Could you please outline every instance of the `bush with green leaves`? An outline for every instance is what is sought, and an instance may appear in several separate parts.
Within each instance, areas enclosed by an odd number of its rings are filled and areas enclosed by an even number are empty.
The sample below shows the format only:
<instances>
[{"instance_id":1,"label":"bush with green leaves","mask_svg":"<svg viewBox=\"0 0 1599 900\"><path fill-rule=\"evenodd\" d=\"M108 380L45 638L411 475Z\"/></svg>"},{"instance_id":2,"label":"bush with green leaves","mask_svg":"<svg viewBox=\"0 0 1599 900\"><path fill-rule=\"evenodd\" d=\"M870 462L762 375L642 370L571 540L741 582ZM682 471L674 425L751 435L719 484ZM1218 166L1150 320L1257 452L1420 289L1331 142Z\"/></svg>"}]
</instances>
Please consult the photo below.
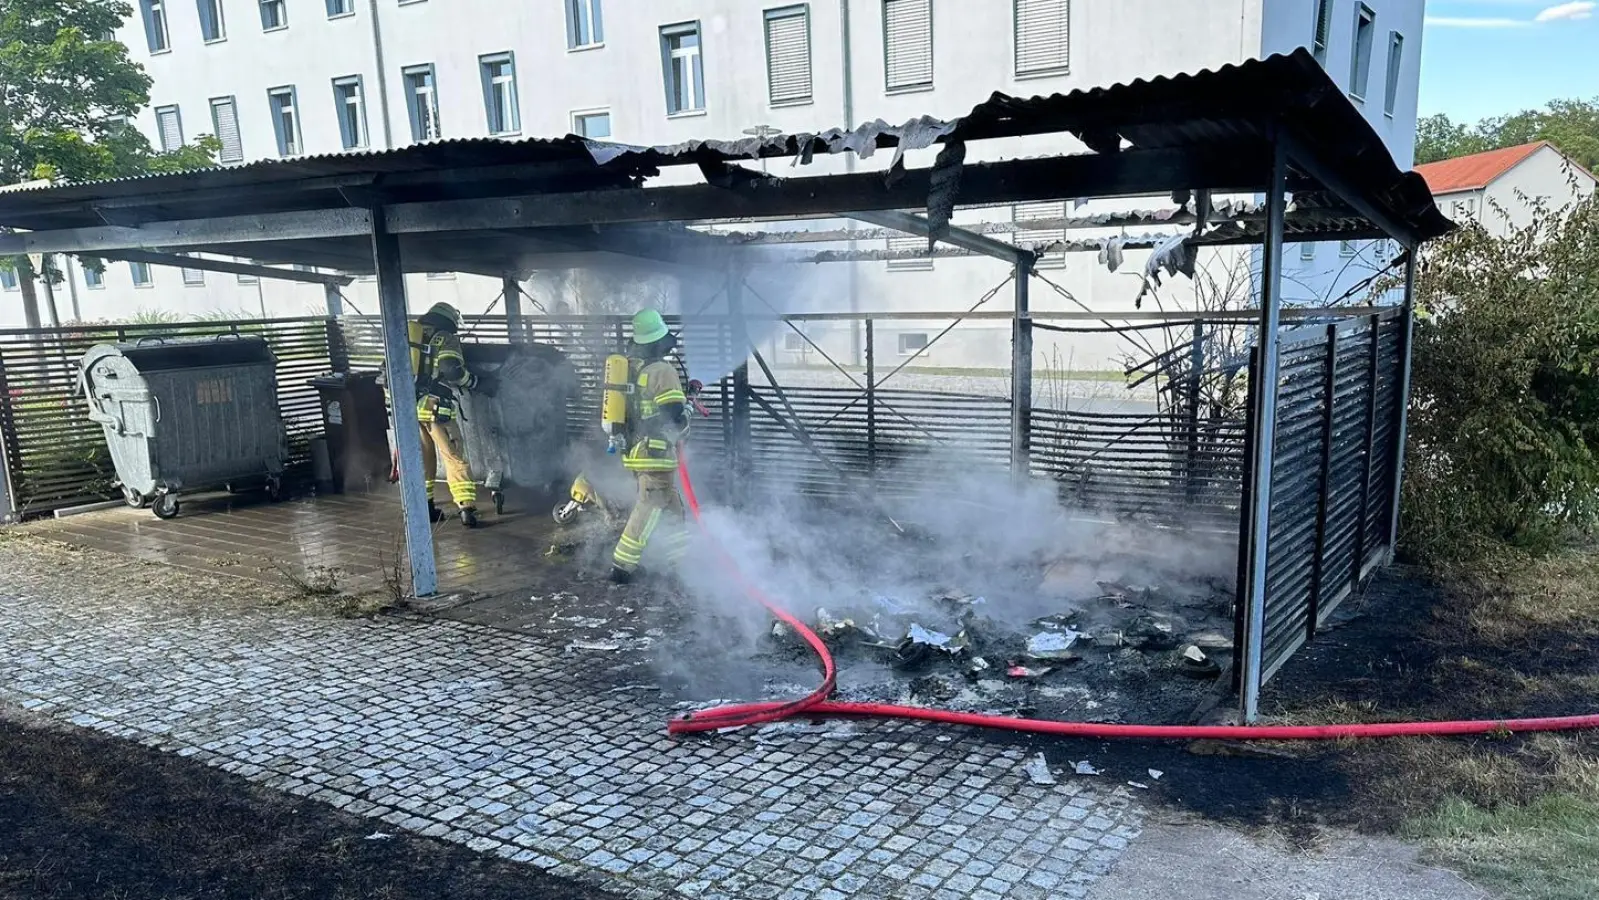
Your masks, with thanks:
<instances>
[{"instance_id":1,"label":"bush with green leaves","mask_svg":"<svg viewBox=\"0 0 1599 900\"><path fill-rule=\"evenodd\" d=\"M1589 531L1599 519L1599 200L1592 199L1565 211L1537 210L1532 225L1501 239L1473 225L1430 246L1424 252L1417 283L1412 396L1402 522L1402 548L1423 561L1443 563L1475 557L1487 549L1507 545L1535 552L1547 550L1574 532Z\"/></svg>"}]
</instances>

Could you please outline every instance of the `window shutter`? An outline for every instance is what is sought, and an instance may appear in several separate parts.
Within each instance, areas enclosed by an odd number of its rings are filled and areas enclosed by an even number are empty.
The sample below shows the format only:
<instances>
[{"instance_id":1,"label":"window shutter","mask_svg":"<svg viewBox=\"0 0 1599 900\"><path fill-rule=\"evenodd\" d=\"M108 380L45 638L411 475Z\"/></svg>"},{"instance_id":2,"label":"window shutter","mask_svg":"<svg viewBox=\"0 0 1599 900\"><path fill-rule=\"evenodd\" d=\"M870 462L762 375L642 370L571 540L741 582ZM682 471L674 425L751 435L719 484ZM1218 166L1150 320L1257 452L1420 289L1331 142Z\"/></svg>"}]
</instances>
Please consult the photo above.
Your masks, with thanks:
<instances>
[{"instance_id":1,"label":"window shutter","mask_svg":"<svg viewBox=\"0 0 1599 900\"><path fill-rule=\"evenodd\" d=\"M1027 248L1039 248L1066 240L1066 231L1065 227L1028 228L1026 223L1047 220L1060 220L1067 217L1066 201L1044 201L1016 204L1013 208L1013 219L1017 226L1015 241L1017 246ZM1065 263L1064 250L1052 252L1039 260L1039 264L1060 265Z\"/></svg>"},{"instance_id":2,"label":"window shutter","mask_svg":"<svg viewBox=\"0 0 1599 900\"><path fill-rule=\"evenodd\" d=\"M235 162L243 159L242 142L240 134L235 103L232 99L212 102L213 116L216 135L221 145L219 160L225 162Z\"/></svg>"},{"instance_id":3,"label":"window shutter","mask_svg":"<svg viewBox=\"0 0 1599 900\"><path fill-rule=\"evenodd\" d=\"M169 107L157 111L159 138L162 151L169 151L175 150L183 146L183 139L178 109L174 107Z\"/></svg>"},{"instance_id":4,"label":"window shutter","mask_svg":"<svg viewBox=\"0 0 1599 900\"><path fill-rule=\"evenodd\" d=\"M929 85L933 84L932 0L884 0L885 63L887 89L893 89Z\"/></svg>"},{"instance_id":5,"label":"window shutter","mask_svg":"<svg viewBox=\"0 0 1599 900\"><path fill-rule=\"evenodd\" d=\"M928 253L928 238L916 235L900 235L887 238L885 247L890 253L905 252ZM930 269L933 265L932 257L913 257L888 260L887 267L893 269Z\"/></svg>"},{"instance_id":6,"label":"window shutter","mask_svg":"<svg viewBox=\"0 0 1599 900\"><path fill-rule=\"evenodd\" d=\"M1015 0L1015 22L1016 74L1021 75L1067 69L1069 65L1069 0Z\"/></svg>"},{"instance_id":7,"label":"window shutter","mask_svg":"<svg viewBox=\"0 0 1599 900\"><path fill-rule=\"evenodd\" d=\"M812 98L812 73L807 14L804 8L769 12L765 20L770 102L774 104L791 102L808 101Z\"/></svg>"},{"instance_id":8,"label":"window shutter","mask_svg":"<svg viewBox=\"0 0 1599 900\"><path fill-rule=\"evenodd\" d=\"M1332 0L1318 0L1313 43L1313 51L1320 57L1324 55L1327 47L1330 34L1332 7Z\"/></svg>"}]
</instances>

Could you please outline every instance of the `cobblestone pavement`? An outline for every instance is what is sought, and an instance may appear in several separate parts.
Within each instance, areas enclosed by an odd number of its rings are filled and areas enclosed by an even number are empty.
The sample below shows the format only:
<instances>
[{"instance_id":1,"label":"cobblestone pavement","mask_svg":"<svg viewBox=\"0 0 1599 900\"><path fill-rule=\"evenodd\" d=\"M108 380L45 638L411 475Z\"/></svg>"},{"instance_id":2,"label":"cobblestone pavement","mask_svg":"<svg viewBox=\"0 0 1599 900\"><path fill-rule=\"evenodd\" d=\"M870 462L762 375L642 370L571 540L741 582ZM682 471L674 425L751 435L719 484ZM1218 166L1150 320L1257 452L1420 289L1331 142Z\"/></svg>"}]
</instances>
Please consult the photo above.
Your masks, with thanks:
<instances>
[{"instance_id":1,"label":"cobblestone pavement","mask_svg":"<svg viewBox=\"0 0 1599 900\"><path fill-rule=\"evenodd\" d=\"M261 587L229 579L176 573L103 553L41 549L32 542L7 541L0 590L0 708L7 704L195 758L254 780L356 813L640 896L998 898L1082 897L1139 833L1141 813L1123 788L1062 774L1059 785L1035 785L1024 771L1025 751L906 724L834 725L673 742L663 734L671 703L646 691L603 688L587 683L581 665L537 639L454 622L401 617L343 620L260 606Z\"/></svg>"}]
</instances>

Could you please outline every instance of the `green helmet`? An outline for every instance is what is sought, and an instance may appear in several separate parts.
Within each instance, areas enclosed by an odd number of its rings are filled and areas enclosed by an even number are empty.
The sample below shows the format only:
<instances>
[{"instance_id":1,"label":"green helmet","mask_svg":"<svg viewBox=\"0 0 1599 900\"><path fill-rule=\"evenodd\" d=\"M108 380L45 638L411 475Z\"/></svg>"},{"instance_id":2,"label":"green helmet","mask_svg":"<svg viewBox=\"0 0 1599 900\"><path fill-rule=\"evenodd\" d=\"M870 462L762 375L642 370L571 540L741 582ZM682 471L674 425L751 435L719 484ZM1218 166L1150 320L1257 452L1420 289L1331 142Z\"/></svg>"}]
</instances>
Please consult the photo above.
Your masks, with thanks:
<instances>
[{"instance_id":1,"label":"green helmet","mask_svg":"<svg viewBox=\"0 0 1599 900\"><path fill-rule=\"evenodd\" d=\"M452 304L440 302L432 305L422 318L430 318L442 322L448 323L453 330L459 331L462 325L462 318L460 313Z\"/></svg>"},{"instance_id":2,"label":"green helmet","mask_svg":"<svg viewBox=\"0 0 1599 900\"><path fill-rule=\"evenodd\" d=\"M662 316L656 309L644 309L635 314L632 319L633 341L636 345L645 345L652 344L667 336L668 328Z\"/></svg>"}]
</instances>

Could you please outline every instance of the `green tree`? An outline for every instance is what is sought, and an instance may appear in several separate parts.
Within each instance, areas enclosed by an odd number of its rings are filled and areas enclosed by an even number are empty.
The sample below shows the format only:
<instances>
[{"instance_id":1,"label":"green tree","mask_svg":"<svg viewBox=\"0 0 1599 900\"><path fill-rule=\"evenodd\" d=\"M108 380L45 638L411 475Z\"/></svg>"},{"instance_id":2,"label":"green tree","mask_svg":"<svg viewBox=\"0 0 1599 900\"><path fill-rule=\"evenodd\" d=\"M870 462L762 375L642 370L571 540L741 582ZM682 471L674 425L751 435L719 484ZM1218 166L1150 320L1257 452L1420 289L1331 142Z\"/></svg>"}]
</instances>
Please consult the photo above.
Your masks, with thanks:
<instances>
[{"instance_id":1,"label":"green tree","mask_svg":"<svg viewBox=\"0 0 1599 900\"><path fill-rule=\"evenodd\" d=\"M1599 523L1599 200L1590 198L1563 215L1540 209L1531 225L1505 238L1492 237L1476 223L1426 248L1418 277L1409 447L1405 470L1403 538L1411 553L1437 561L1469 556L1500 542L1544 550L1570 530L1588 531Z\"/></svg>"},{"instance_id":2,"label":"green tree","mask_svg":"<svg viewBox=\"0 0 1599 900\"><path fill-rule=\"evenodd\" d=\"M213 164L218 144L210 135L168 153L155 153L144 135L125 123L148 104L151 79L111 35L133 9L121 0L0 0L0 186L38 179L85 181L156 171L167 171ZM17 271L31 325L37 325L34 266L27 257L0 261ZM59 278L46 260L46 276Z\"/></svg>"},{"instance_id":3,"label":"green tree","mask_svg":"<svg viewBox=\"0 0 1599 900\"><path fill-rule=\"evenodd\" d=\"M1446 115L1438 114L1421 118L1417 124L1416 163L1419 164L1547 139L1579 164L1591 170L1599 168L1599 97L1588 101L1572 99L1550 101L1543 109L1525 110L1514 114L1483 119L1474 126L1455 122Z\"/></svg>"}]
</instances>

